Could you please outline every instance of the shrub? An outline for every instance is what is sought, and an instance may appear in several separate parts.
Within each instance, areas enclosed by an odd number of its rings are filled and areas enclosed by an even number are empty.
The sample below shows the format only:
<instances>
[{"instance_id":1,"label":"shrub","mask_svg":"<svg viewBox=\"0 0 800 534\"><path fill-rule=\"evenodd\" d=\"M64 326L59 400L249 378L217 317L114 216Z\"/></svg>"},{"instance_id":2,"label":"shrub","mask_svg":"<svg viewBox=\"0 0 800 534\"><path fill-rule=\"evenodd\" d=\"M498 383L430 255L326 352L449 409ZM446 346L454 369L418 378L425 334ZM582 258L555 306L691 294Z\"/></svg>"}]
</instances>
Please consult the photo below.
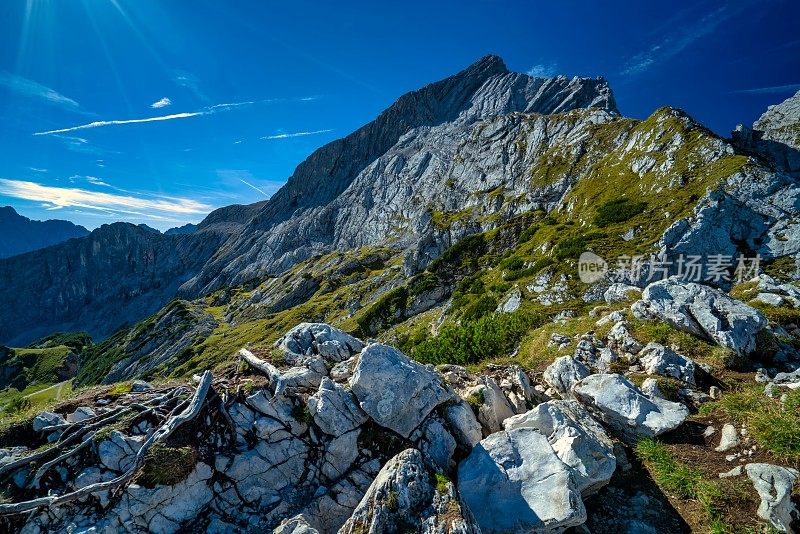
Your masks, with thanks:
<instances>
[{"instance_id":1,"label":"shrub","mask_svg":"<svg viewBox=\"0 0 800 534\"><path fill-rule=\"evenodd\" d=\"M624 222L643 212L648 207L646 202L635 201L625 198L618 199L606 202L598 207L594 221L597 226L604 227L614 223Z\"/></svg>"},{"instance_id":2,"label":"shrub","mask_svg":"<svg viewBox=\"0 0 800 534\"><path fill-rule=\"evenodd\" d=\"M475 320L464 320L461 324L444 327L437 336L427 339L414 347L411 352L412 357L423 363L439 364L444 363L467 364L510 353L529 329L540 326L546 322L546 316L532 314L521 310L512 314L486 315Z\"/></svg>"},{"instance_id":3,"label":"shrub","mask_svg":"<svg viewBox=\"0 0 800 534\"><path fill-rule=\"evenodd\" d=\"M498 307L498 302L495 297L488 295L483 295L466 307L461 316L462 320L468 321L477 319L485 315L494 311Z\"/></svg>"}]
</instances>

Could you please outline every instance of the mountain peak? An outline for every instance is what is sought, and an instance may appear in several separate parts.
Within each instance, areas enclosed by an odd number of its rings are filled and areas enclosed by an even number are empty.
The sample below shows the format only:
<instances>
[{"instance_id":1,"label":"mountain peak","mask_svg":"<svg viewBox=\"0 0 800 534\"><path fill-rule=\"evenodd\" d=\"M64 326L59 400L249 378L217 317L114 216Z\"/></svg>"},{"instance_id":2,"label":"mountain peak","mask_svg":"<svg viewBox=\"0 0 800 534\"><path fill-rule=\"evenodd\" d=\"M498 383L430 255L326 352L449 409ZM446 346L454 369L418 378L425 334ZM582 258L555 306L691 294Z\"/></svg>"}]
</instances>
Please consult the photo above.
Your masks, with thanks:
<instances>
[{"instance_id":1,"label":"mountain peak","mask_svg":"<svg viewBox=\"0 0 800 534\"><path fill-rule=\"evenodd\" d=\"M487 54L479 59L467 68L464 72L474 73L478 73L486 75L503 74L508 73L509 71L505 63L501 57L493 54Z\"/></svg>"}]
</instances>

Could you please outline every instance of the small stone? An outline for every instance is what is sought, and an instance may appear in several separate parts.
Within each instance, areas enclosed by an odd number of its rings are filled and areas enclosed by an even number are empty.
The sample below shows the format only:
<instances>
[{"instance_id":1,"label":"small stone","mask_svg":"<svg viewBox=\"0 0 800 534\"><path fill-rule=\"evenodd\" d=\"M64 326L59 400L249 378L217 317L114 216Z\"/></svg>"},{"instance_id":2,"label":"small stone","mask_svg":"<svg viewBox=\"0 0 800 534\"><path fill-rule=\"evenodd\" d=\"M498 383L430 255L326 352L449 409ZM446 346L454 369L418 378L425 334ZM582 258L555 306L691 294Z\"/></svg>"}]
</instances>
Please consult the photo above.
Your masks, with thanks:
<instances>
[{"instance_id":1,"label":"small stone","mask_svg":"<svg viewBox=\"0 0 800 534\"><path fill-rule=\"evenodd\" d=\"M712 399L717 400L721 399L722 394L721 390L719 387L715 386L711 386L709 389L709 395Z\"/></svg>"},{"instance_id":2,"label":"small stone","mask_svg":"<svg viewBox=\"0 0 800 534\"><path fill-rule=\"evenodd\" d=\"M703 433L703 437L707 438L713 435L716 431L716 429L712 426L707 426Z\"/></svg>"},{"instance_id":3,"label":"small stone","mask_svg":"<svg viewBox=\"0 0 800 534\"><path fill-rule=\"evenodd\" d=\"M742 474L743 470L742 466L737 466L728 471L723 473L719 473L719 478L727 478L739 476Z\"/></svg>"},{"instance_id":4,"label":"small stone","mask_svg":"<svg viewBox=\"0 0 800 534\"><path fill-rule=\"evenodd\" d=\"M731 423L726 423L722 428L720 440L720 444L714 450L718 452L725 452L739 445L739 437L736 429Z\"/></svg>"}]
</instances>

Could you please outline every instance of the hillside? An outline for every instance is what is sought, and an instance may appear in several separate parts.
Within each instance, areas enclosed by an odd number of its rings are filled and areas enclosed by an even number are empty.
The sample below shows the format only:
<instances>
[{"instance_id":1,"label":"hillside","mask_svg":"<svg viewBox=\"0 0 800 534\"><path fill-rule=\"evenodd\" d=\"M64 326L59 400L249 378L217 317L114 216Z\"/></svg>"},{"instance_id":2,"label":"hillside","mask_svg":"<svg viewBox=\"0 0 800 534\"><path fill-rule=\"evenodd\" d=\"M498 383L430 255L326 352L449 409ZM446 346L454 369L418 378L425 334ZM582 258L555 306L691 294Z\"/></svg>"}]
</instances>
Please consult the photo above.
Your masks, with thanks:
<instances>
[{"instance_id":1,"label":"hillside","mask_svg":"<svg viewBox=\"0 0 800 534\"><path fill-rule=\"evenodd\" d=\"M47 247L75 238L86 236L89 232L86 228L74 224L68 221L60 220L35 221L20 215L10 206L0 207L0 259Z\"/></svg>"}]
</instances>

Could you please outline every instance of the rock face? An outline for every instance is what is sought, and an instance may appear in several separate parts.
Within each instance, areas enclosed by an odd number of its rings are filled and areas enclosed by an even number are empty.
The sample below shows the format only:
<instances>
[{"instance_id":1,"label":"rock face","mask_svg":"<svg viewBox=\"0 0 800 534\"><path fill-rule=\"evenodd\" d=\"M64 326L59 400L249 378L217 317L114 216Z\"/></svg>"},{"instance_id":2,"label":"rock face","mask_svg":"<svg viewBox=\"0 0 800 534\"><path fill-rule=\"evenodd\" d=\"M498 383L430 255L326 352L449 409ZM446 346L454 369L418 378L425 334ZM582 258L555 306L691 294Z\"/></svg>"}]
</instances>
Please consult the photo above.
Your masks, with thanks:
<instances>
[{"instance_id":1,"label":"rock face","mask_svg":"<svg viewBox=\"0 0 800 534\"><path fill-rule=\"evenodd\" d=\"M412 449L407 449L390 460L381 470L354 512L339 532L343 534L355 534L363 532L385 533L410 531L429 533L439 532L443 533L450 532L465 534L480 533L469 513L464 509L450 487L445 495L439 494L419 451ZM448 514L437 515L436 508L449 510Z\"/></svg>"},{"instance_id":2,"label":"rock face","mask_svg":"<svg viewBox=\"0 0 800 534\"><path fill-rule=\"evenodd\" d=\"M89 231L83 227L64 220L58 220L36 221L20 215L10 206L0 207L0 259L36 250L60 243L69 239L82 237L88 235Z\"/></svg>"},{"instance_id":3,"label":"rock face","mask_svg":"<svg viewBox=\"0 0 800 534\"><path fill-rule=\"evenodd\" d=\"M366 347L360 356L354 373L350 380L350 388L358 400L361 408L380 425L390 429L405 437L409 436L431 412L437 406L453 398L453 394L446 389L437 375L423 366L409 359L393 347L380 344L373 344Z\"/></svg>"},{"instance_id":4,"label":"rock face","mask_svg":"<svg viewBox=\"0 0 800 534\"><path fill-rule=\"evenodd\" d=\"M765 158L777 167L795 176L800 175L800 91L778 105L769 106L768 110L754 123L752 129L740 124L733 133L733 139L740 146Z\"/></svg>"},{"instance_id":5,"label":"rock face","mask_svg":"<svg viewBox=\"0 0 800 534\"><path fill-rule=\"evenodd\" d=\"M570 356L565 356L557 358L552 364L546 368L543 377L545 382L564 398L572 398L572 385L591 374L588 368L576 359Z\"/></svg>"},{"instance_id":6,"label":"rock face","mask_svg":"<svg viewBox=\"0 0 800 534\"><path fill-rule=\"evenodd\" d=\"M587 377L576 383L572 389L574 397L588 408L617 433L620 438L629 443L634 443L638 437L647 436L653 437L677 428L690 413L684 405L659 398L647 398L637 387L618 374L595 374Z\"/></svg>"},{"instance_id":7,"label":"rock face","mask_svg":"<svg viewBox=\"0 0 800 534\"><path fill-rule=\"evenodd\" d=\"M593 493L608 483L616 467L616 461L613 444L603 429L577 401L560 401L556 400L541 404L529 412L512 417L504 422L505 430L512 430L518 428L531 428L546 436L549 443L559 458L571 469L576 480L577 488L583 496Z\"/></svg>"},{"instance_id":8,"label":"rock face","mask_svg":"<svg viewBox=\"0 0 800 534\"><path fill-rule=\"evenodd\" d=\"M633 304L631 308L637 318L664 321L679 329L709 340L734 351L739 355L747 355L756 349L756 334L767 325L767 319L757 310L732 298L720 290L694 283L686 283L672 278L653 283L646 287L642 295L642 299Z\"/></svg>"},{"instance_id":9,"label":"rock face","mask_svg":"<svg viewBox=\"0 0 800 534\"><path fill-rule=\"evenodd\" d=\"M546 437L532 428L517 428L512 430L495 433L481 441L472 451L469 457L458 466L458 488L483 533L517 532L538 533L560 532L569 527L582 524L586 519L586 514L573 473L558 457L551 447Z\"/></svg>"},{"instance_id":10,"label":"rock face","mask_svg":"<svg viewBox=\"0 0 800 534\"><path fill-rule=\"evenodd\" d=\"M745 465L746 473L753 483L761 499L758 511L759 517L770 522L777 529L784 532L791 532L790 524L798 515L795 507L791 500L792 486L800 475L795 469L760 463L754 463Z\"/></svg>"}]
</instances>

